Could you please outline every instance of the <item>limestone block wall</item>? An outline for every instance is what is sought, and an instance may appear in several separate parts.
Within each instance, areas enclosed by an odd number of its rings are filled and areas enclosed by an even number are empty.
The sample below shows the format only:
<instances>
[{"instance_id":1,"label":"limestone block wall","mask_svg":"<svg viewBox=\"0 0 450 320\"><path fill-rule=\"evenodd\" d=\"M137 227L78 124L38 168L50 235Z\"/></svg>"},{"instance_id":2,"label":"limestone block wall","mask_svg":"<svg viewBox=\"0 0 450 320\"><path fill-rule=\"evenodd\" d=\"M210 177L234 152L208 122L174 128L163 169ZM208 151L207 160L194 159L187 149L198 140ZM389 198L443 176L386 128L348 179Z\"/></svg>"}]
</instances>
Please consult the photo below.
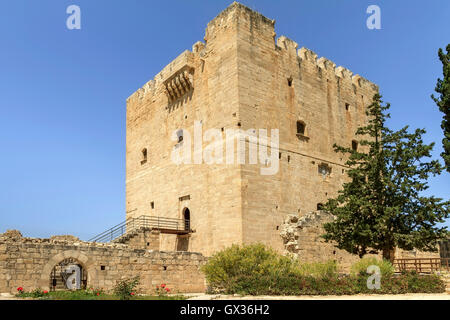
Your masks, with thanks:
<instances>
[{"instance_id":1,"label":"limestone block wall","mask_svg":"<svg viewBox=\"0 0 450 320\"><path fill-rule=\"evenodd\" d=\"M176 251L180 242L190 250L208 255L216 250L242 241L241 198L240 170L238 165L210 165L203 163L201 153L212 141L204 141L201 135L209 129L219 129L237 128L238 123L237 50L235 29L228 23L230 17L225 15L219 17L208 24L205 37L206 44L199 42L194 45L192 51L185 51L127 100L126 193L127 218L138 217L144 215L182 219L186 208L190 210L191 228L196 231L187 239L181 239L173 235L161 235L161 250ZM191 151L191 162L174 163L171 156L176 148L184 155L186 150ZM201 123L202 129L200 133L200 154L194 152L194 128L195 122ZM189 70L190 85L183 85L179 74ZM178 130L185 130L183 142L178 143L172 136ZM143 149L147 150L147 160L143 161ZM195 159L200 155L200 163Z\"/></svg>"},{"instance_id":2,"label":"limestone block wall","mask_svg":"<svg viewBox=\"0 0 450 320\"><path fill-rule=\"evenodd\" d=\"M11 232L0 235L0 292L16 293L17 287L22 287L27 291L39 288L50 290L50 275L54 267L66 258L71 258L77 261L87 273L87 287L100 288L107 290L112 290L115 284L122 279L140 275L141 282L138 292L152 294L156 285L165 283L176 292L205 292L205 281L200 269L207 259L198 253L184 252L164 252L130 248L129 246L122 244L102 244L82 242L73 238L63 239L59 238L43 239L22 238L20 233L12 237Z\"/></svg>"},{"instance_id":3,"label":"limestone block wall","mask_svg":"<svg viewBox=\"0 0 450 320\"><path fill-rule=\"evenodd\" d=\"M335 243L331 242L327 243L321 236L325 232L323 228L323 224L333 221L334 217L329 213L322 211L313 211L301 217L297 215L288 215L282 225L280 234L284 244L284 253L305 262L324 262L332 260L337 262L341 272L348 272L352 264L361 259L356 255L351 254L344 250L341 250L335 247ZM434 253L430 252L412 251L408 251L397 249L395 255L397 259L404 258L439 258L439 252ZM377 255L369 254L365 257L375 257L378 259L382 259L381 253Z\"/></svg>"},{"instance_id":4,"label":"limestone block wall","mask_svg":"<svg viewBox=\"0 0 450 320\"><path fill-rule=\"evenodd\" d=\"M378 90L376 85L343 67L338 67L332 62L305 48L298 49L298 44L284 36L276 37L274 21L240 4L235 2L208 23L203 42L194 43L192 51L185 51L127 100L126 201L128 218L144 215L181 218L185 209L189 207L192 227L196 232L181 241L183 247L209 255L232 244L262 242L282 252L284 244L279 236L279 230L286 214L304 215L337 194L346 178L345 158L333 151L333 143L351 147L356 129L367 122L365 110ZM246 164L228 163L207 164L196 157L195 142L184 139L180 144L173 140L175 132L180 129L187 130L195 141L195 121L201 121L204 131L218 128L225 140L227 130L265 130L279 129L280 150L267 148L278 155L279 169L275 175L261 175L261 169L266 163L250 164L248 157L250 142L246 142ZM171 158L174 148L192 151L191 163L174 164ZM164 250L177 250L181 240L175 236L162 235L160 247ZM215 141L200 138L201 152ZM297 135L297 121L305 125L304 135ZM327 166L329 174L321 174L320 166Z\"/></svg>"},{"instance_id":5,"label":"limestone block wall","mask_svg":"<svg viewBox=\"0 0 450 320\"><path fill-rule=\"evenodd\" d=\"M264 242L281 251L283 247L278 230L286 214L297 214L302 215L317 209L317 205L336 195L346 178L345 158L333 151L333 144L351 146L358 127L367 123L365 108L370 104L373 96L379 90L376 85L342 67L338 67L326 58L318 58L317 54L306 48L299 49L298 44L284 36L276 37L274 26L275 22L239 4L235 9L239 20L238 27L239 110L243 130L254 128L279 129L280 150L269 150L279 154L280 170L276 175L261 176L259 166L243 165L242 176L243 220L244 242ZM297 136L297 124L298 120L305 125L304 135ZM330 174L323 176L319 171L320 165L326 165L330 170Z\"/></svg>"},{"instance_id":6,"label":"limestone block wall","mask_svg":"<svg viewBox=\"0 0 450 320\"><path fill-rule=\"evenodd\" d=\"M160 250L160 238L161 236L159 231L154 230L147 228L139 228L128 233L113 241L116 243L120 243L128 245L130 248L137 249L149 250L158 251Z\"/></svg>"}]
</instances>

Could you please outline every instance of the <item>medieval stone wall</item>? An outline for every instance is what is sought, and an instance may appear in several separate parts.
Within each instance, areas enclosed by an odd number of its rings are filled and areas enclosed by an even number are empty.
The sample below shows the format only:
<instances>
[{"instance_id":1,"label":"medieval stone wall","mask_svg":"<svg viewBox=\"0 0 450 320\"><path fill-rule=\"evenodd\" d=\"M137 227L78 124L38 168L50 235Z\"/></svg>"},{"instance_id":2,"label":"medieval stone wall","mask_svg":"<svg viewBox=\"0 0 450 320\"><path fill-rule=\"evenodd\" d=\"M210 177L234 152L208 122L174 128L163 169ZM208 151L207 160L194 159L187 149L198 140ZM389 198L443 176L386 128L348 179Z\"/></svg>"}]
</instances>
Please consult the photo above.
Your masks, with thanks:
<instances>
[{"instance_id":1,"label":"medieval stone wall","mask_svg":"<svg viewBox=\"0 0 450 320\"><path fill-rule=\"evenodd\" d=\"M234 243L262 242L280 251L284 249L278 230L287 214L305 214L335 195L345 180L345 160L333 150L333 143L351 147L356 129L367 122L365 110L379 87L324 58L305 48L298 49L298 44L282 35L276 40L274 21L238 3L234 3L207 24L204 42L197 42L190 51L185 51L127 100L127 161L126 188L127 218L144 215L180 218L187 207L191 214L191 226L196 232L182 241L189 250L209 255ZM269 166L270 162L258 160L258 164L250 164L249 157L250 141L246 140L246 164L238 164L235 154L233 164L225 163L205 164L195 151L193 140L177 142L177 130L185 129L194 141L194 122L201 121L203 130L200 135L210 129L220 129L224 141L228 130L252 130L267 129L270 137L271 129L279 129L280 149L272 150L268 139L269 153L273 151L280 161L279 171L272 175L261 175L261 168ZM171 157L174 149L186 151L185 146L191 153L192 163L175 164ZM161 235L162 250L177 250L181 239L173 235ZM201 152L214 143L200 138ZM305 133L297 136L297 121L305 126ZM237 144L234 140L230 142L237 151Z\"/></svg>"},{"instance_id":2,"label":"medieval stone wall","mask_svg":"<svg viewBox=\"0 0 450 320\"><path fill-rule=\"evenodd\" d=\"M284 254L291 256L305 262L324 262L332 260L337 262L341 272L349 272L352 265L360 259L357 255L350 254L347 251L336 248L335 243L331 242L328 243L320 236L325 233L323 228L323 224L332 222L334 218L332 214L322 211L314 211L303 216L293 215L287 216L281 228L280 234L284 245ZM416 250L412 251L408 251L397 249L395 253L396 259L407 258L440 258L439 252L423 252ZM380 260L382 259L381 253L377 255L373 254L366 255L366 257L375 257Z\"/></svg>"},{"instance_id":3,"label":"medieval stone wall","mask_svg":"<svg viewBox=\"0 0 450 320\"><path fill-rule=\"evenodd\" d=\"M52 269L64 260L70 258L77 262L87 273L87 287L100 288L110 291L118 281L139 275L141 282L138 292L152 294L156 286L165 283L176 292L204 292L205 288L204 276L199 269L206 260L200 253L182 252L164 252L140 249L134 249L124 244L104 244L83 242L74 237L53 237L49 239L41 239L23 238L19 232L8 232L0 235L0 292L16 293L17 287L22 287L27 291L39 288L50 291L50 282Z\"/></svg>"},{"instance_id":4,"label":"medieval stone wall","mask_svg":"<svg viewBox=\"0 0 450 320\"><path fill-rule=\"evenodd\" d=\"M256 128L279 129L280 150L270 150L279 153L280 169L276 175L260 175L260 166L248 165L243 166L242 175L244 242L260 241L282 251L282 245L278 230L286 215L291 214L303 215L317 208L318 204L326 202L328 198L335 196L347 177L345 173L345 159L341 155L334 152L333 145L351 146L354 139L357 128L367 123L365 108L379 88L370 82L342 67L338 67L326 58L318 58L317 54L306 48L298 49L298 44L282 35L275 41L274 22L257 13L242 7L238 7L239 16L238 45L239 94L240 114L244 129ZM304 135L297 135L297 121L305 125ZM318 171L320 166L325 166L330 171L325 175Z\"/></svg>"},{"instance_id":5,"label":"medieval stone wall","mask_svg":"<svg viewBox=\"0 0 450 320\"><path fill-rule=\"evenodd\" d=\"M152 80L134 94L127 100L126 199L127 218L138 217L144 215L181 219L186 208L190 210L191 228L195 231L188 239L173 235L161 235L161 250L176 251L180 242L185 242L190 251L196 251L209 255L216 249L224 248L242 239L240 172L238 165L209 165L202 163L197 164L194 148L194 121L201 122L204 132L209 129L237 127L237 118L238 106L236 33L222 19L217 19L208 25L206 36L207 45L199 42L194 45L192 52L186 51L166 67ZM192 152L191 163L175 164L171 157L175 148L183 151L186 147ZM179 143L173 133L182 128L192 136L191 141L184 133L184 140ZM199 145L204 148L210 143L200 138ZM147 149L147 160L143 161L143 149ZM182 84L188 77L191 85Z\"/></svg>"}]
</instances>

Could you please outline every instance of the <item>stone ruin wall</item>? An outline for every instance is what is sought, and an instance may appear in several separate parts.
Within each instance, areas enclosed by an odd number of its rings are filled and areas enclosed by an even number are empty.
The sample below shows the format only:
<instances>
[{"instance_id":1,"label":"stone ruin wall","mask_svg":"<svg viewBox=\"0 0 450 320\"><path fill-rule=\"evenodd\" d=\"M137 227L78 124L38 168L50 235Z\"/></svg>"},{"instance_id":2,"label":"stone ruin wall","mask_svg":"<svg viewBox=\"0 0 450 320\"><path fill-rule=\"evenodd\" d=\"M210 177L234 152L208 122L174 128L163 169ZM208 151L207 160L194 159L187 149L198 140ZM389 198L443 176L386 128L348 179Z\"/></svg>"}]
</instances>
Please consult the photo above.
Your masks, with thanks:
<instances>
[{"instance_id":1,"label":"stone ruin wall","mask_svg":"<svg viewBox=\"0 0 450 320\"><path fill-rule=\"evenodd\" d=\"M141 282L137 292L141 293L152 294L156 286L165 283L173 292L188 293L205 291L205 279L199 268L207 261L205 257L199 253L185 252L166 252L137 248L126 244L114 243L105 244L84 242L73 236L58 236L46 239L23 238L19 231L9 231L0 235L0 293L16 293L17 287L22 287L27 291L39 288L50 291L50 275L53 268L62 261L67 258L75 259L87 273L87 288L102 288L107 291L111 290L118 281L139 275ZM147 243L138 245L143 247Z\"/></svg>"},{"instance_id":2,"label":"stone ruin wall","mask_svg":"<svg viewBox=\"0 0 450 320\"><path fill-rule=\"evenodd\" d=\"M349 272L352 264L360 260L358 256L336 248L335 243L328 243L320 237L324 232L323 224L333 221L334 217L329 213L322 211L313 211L301 217L294 215L288 215L280 230L280 234L283 240L285 250L284 254L297 258L301 261L310 262L324 262L332 260L337 261L340 272ZM397 259L404 258L440 258L439 252L435 253L430 252L412 251L408 251L397 249L395 255ZM365 257L374 257L378 259L382 259L381 254L369 254Z\"/></svg>"}]
</instances>

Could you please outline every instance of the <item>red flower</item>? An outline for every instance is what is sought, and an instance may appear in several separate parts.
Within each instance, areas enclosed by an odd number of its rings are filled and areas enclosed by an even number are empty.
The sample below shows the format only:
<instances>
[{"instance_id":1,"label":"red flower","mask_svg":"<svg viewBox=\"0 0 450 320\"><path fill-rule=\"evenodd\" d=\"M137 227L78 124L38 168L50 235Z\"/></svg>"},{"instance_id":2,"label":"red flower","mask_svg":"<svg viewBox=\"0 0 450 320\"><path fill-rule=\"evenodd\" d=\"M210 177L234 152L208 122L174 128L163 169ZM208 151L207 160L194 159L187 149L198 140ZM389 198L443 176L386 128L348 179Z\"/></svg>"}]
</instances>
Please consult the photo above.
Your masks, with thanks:
<instances>
[{"instance_id":1,"label":"red flower","mask_svg":"<svg viewBox=\"0 0 450 320\"><path fill-rule=\"evenodd\" d=\"M95 294L98 296L101 294L98 292Z\"/></svg>"},{"instance_id":2,"label":"red flower","mask_svg":"<svg viewBox=\"0 0 450 320\"><path fill-rule=\"evenodd\" d=\"M168 292L171 290L168 288L164 289Z\"/></svg>"},{"instance_id":3,"label":"red flower","mask_svg":"<svg viewBox=\"0 0 450 320\"><path fill-rule=\"evenodd\" d=\"M131 292L130 295L133 296L136 294L133 292Z\"/></svg>"},{"instance_id":4,"label":"red flower","mask_svg":"<svg viewBox=\"0 0 450 320\"><path fill-rule=\"evenodd\" d=\"M161 288L165 288L167 286L165 284L161 284Z\"/></svg>"},{"instance_id":5,"label":"red flower","mask_svg":"<svg viewBox=\"0 0 450 320\"><path fill-rule=\"evenodd\" d=\"M44 294L48 294L48 291L46 290L43 291Z\"/></svg>"},{"instance_id":6,"label":"red flower","mask_svg":"<svg viewBox=\"0 0 450 320\"><path fill-rule=\"evenodd\" d=\"M22 292L23 290L23 288L22 287L18 287L17 290L17 291Z\"/></svg>"}]
</instances>

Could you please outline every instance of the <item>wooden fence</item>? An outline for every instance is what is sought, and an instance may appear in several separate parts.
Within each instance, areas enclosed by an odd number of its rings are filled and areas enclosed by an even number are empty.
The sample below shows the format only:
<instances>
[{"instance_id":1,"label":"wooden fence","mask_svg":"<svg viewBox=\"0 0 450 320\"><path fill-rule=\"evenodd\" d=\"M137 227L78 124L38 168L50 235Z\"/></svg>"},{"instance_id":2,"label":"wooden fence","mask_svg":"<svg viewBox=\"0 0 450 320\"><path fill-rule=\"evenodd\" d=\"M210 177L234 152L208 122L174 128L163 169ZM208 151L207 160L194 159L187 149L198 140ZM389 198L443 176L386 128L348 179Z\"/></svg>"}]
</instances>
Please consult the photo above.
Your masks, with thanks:
<instances>
[{"instance_id":1,"label":"wooden fence","mask_svg":"<svg viewBox=\"0 0 450 320\"><path fill-rule=\"evenodd\" d=\"M408 271L415 271L419 273L431 273L439 271L445 271L450 272L450 258L406 258L404 259L396 259L394 262L394 266L397 272Z\"/></svg>"}]
</instances>

